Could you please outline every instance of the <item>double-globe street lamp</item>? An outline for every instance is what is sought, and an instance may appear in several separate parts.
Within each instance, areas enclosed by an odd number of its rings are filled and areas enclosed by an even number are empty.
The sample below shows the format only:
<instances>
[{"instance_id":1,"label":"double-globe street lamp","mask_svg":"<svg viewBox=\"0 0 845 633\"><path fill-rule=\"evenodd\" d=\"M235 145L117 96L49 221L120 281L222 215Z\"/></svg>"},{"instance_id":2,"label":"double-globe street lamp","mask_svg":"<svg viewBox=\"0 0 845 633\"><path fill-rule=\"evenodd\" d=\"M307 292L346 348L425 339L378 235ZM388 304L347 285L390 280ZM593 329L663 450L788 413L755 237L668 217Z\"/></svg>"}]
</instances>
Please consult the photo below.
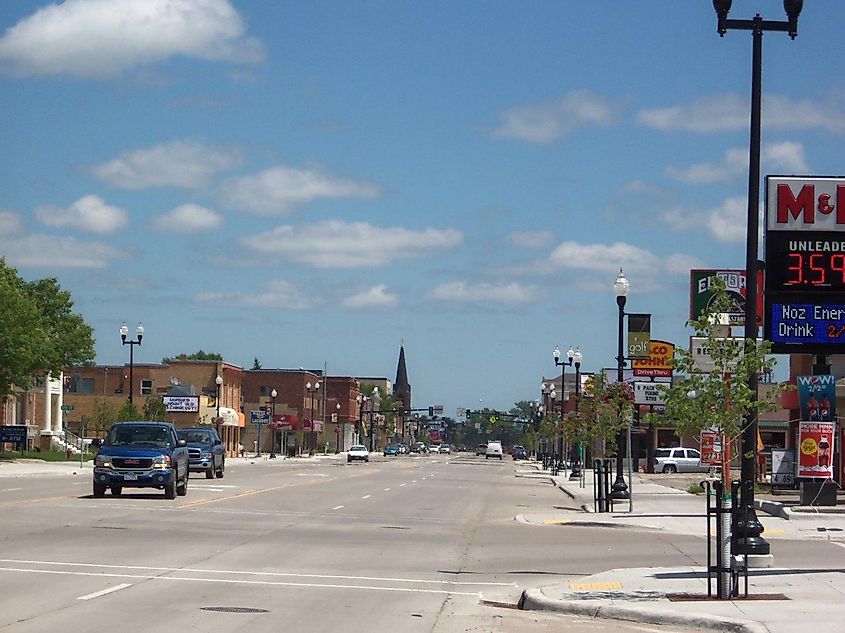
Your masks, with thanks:
<instances>
[{"instance_id":1,"label":"double-globe street lamp","mask_svg":"<svg viewBox=\"0 0 845 633\"><path fill-rule=\"evenodd\" d=\"M744 315L744 337L747 345L757 340L758 329L757 316L757 290L760 166L762 78L762 36L765 31L786 32L793 40L797 35L798 19L803 7L803 0L784 0L783 5L788 21L775 21L765 20L758 14L751 20L728 19L733 0L712 0L718 19L717 31L722 38L728 30L751 30L753 38L748 195L746 248L746 297ZM745 422L742 437L741 486L738 519L735 525L736 554L770 554L770 544L760 536L764 528L757 518L754 506L755 459L758 425L756 408L751 408ZM757 398L758 376L755 371L748 377L748 387L751 398Z\"/></svg>"},{"instance_id":2,"label":"double-globe street lamp","mask_svg":"<svg viewBox=\"0 0 845 633\"><path fill-rule=\"evenodd\" d=\"M144 327L139 323L136 329L136 339L131 339L127 340L127 336L129 331L124 321L119 331L121 336L122 344L130 346L130 359L129 390L129 402L133 404L134 370L134 345L141 345L144 332Z\"/></svg>"},{"instance_id":3,"label":"double-globe street lamp","mask_svg":"<svg viewBox=\"0 0 845 633\"><path fill-rule=\"evenodd\" d=\"M562 421L565 414L565 368L573 365L575 352L571 347L567 350L567 360L562 362L560 349L557 345L553 350L553 354L555 365L561 367L561 419ZM560 452L561 460L563 459L564 451L564 441L563 434L561 434L560 441Z\"/></svg>"},{"instance_id":4,"label":"double-globe street lamp","mask_svg":"<svg viewBox=\"0 0 845 633\"><path fill-rule=\"evenodd\" d=\"M613 287L618 308L617 367L617 380L620 385L624 382L624 375L625 359L623 339L623 335L626 300L630 285L623 272L621 267ZM611 489L611 498L616 499L630 499L630 493L623 475L623 454L626 438L626 430L622 426L622 420L620 420L616 440L616 478ZM632 459L629 453L628 460Z\"/></svg>"},{"instance_id":5,"label":"double-globe street lamp","mask_svg":"<svg viewBox=\"0 0 845 633\"><path fill-rule=\"evenodd\" d=\"M314 411L314 397L320 390L321 383L318 381L312 386L309 380L306 384L306 390L309 394L310 408L310 420L312 432L315 430L314 417L313 419ZM304 435L304 423L303 425L302 437L304 445L305 436ZM301 445L300 450L303 448Z\"/></svg>"}]
</instances>

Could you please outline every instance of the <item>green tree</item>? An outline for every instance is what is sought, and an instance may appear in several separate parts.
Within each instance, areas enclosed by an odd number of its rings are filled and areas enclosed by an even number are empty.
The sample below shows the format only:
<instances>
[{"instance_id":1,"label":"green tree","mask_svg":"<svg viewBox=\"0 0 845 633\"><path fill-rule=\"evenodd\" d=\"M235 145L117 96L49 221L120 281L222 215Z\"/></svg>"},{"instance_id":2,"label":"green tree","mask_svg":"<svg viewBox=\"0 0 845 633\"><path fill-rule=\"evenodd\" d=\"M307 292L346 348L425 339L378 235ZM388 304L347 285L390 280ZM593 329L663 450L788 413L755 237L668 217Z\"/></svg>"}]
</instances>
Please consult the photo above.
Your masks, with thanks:
<instances>
[{"instance_id":1,"label":"green tree","mask_svg":"<svg viewBox=\"0 0 845 633\"><path fill-rule=\"evenodd\" d=\"M143 417L138 409L133 402L131 402L127 399L119 409L116 414L116 421L130 421L143 419Z\"/></svg>"},{"instance_id":2,"label":"green tree","mask_svg":"<svg viewBox=\"0 0 845 633\"><path fill-rule=\"evenodd\" d=\"M27 282L20 278L15 269L8 266L4 258L0 257L0 397L10 394L14 385L27 388L33 384L37 375L51 373L57 376L65 366L89 363L94 357L94 343L91 329L80 316L73 312L69 293L62 291L55 279L45 279L32 282Z\"/></svg>"},{"instance_id":3,"label":"green tree","mask_svg":"<svg viewBox=\"0 0 845 633\"><path fill-rule=\"evenodd\" d=\"M110 428L113 423L117 420L117 409L111 402L100 398L94 398L92 409L92 414L89 419L90 428L98 435L101 435Z\"/></svg>"},{"instance_id":4,"label":"green tree","mask_svg":"<svg viewBox=\"0 0 845 633\"><path fill-rule=\"evenodd\" d=\"M143 406L143 418L146 420L153 420L162 421L166 420L166 413L167 413L162 396L148 397Z\"/></svg>"},{"instance_id":5,"label":"green tree","mask_svg":"<svg viewBox=\"0 0 845 633\"><path fill-rule=\"evenodd\" d=\"M183 353L176 356L175 358L167 357L162 358L162 364L168 364L174 360L191 360L214 361L222 362L224 359L221 354L210 352L206 352L201 349L191 354L187 354Z\"/></svg>"},{"instance_id":6,"label":"green tree","mask_svg":"<svg viewBox=\"0 0 845 633\"><path fill-rule=\"evenodd\" d=\"M691 352L681 348L676 349L674 362L677 379L671 387L664 389L666 404L663 414L648 414L648 422L668 421L675 426L677 435L698 435L703 429L712 429L722 433L723 437L735 440L742 432L746 420L750 413L777 409L776 399L784 390L792 386L779 385L759 397L750 390L748 384L749 377L755 372L772 372L777 360L768 356L772 345L766 341L756 342L747 339L725 337L718 323L718 315L729 311L731 302L722 280L716 278L714 296L708 312L686 323L695 330L697 336L706 338L708 351L714 366L710 372L699 372ZM751 458L756 451L756 445L748 448Z\"/></svg>"},{"instance_id":7,"label":"green tree","mask_svg":"<svg viewBox=\"0 0 845 633\"><path fill-rule=\"evenodd\" d=\"M630 384L623 382L609 383L604 372L600 372L587 381L586 390L590 397L581 396L578 402L578 410L569 414L563 424L563 433L571 443L584 444L603 442L605 449L605 455L609 457L616 455L616 444L613 440L622 429L626 428L634 410L634 394Z\"/></svg>"},{"instance_id":8,"label":"green tree","mask_svg":"<svg viewBox=\"0 0 845 633\"><path fill-rule=\"evenodd\" d=\"M254 357L253 365L251 369L254 370L261 370L262 366L258 358Z\"/></svg>"}]
</instances>

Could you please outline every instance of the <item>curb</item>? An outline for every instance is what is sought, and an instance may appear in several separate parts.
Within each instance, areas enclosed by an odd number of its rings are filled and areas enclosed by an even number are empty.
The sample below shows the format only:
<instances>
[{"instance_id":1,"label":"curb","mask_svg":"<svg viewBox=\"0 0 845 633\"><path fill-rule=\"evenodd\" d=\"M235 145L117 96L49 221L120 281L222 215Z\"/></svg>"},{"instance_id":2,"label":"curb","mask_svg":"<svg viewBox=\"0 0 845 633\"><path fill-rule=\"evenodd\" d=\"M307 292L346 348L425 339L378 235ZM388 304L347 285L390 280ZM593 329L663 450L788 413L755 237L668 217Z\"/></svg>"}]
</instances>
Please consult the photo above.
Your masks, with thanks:
<instances>
[{"instance_id":1,"label":"curb","mask_svg":"<svg viewBox=\"0 0 845 633\"><path fill-rule=\"evenodd\" d=\"M556 600L550 598L537 589L528 589L523 591L519 601L520 609L529 610L549 611L612 620L629 621L648 624L686 626L716 631L727 631L733 633L768 633L768 629L762 623L706 614L682 613L654 607L640 608L579 600Z\"/></svg>"}]
</instances>

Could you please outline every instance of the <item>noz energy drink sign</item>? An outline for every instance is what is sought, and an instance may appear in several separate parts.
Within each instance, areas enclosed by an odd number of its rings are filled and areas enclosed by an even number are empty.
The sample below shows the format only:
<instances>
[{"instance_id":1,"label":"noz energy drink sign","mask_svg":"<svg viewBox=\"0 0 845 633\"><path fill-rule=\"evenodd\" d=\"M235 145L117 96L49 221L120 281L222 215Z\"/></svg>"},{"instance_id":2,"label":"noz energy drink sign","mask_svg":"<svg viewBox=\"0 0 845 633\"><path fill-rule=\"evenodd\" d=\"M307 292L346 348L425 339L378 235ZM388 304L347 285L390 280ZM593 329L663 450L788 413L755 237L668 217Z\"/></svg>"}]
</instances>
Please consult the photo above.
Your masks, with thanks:
<instances>
[{"instance_id":1,"label":"noz energy drink sign","mask_svg":"<svg viewBox=\"0 0 845 633\"><path fill-rule=\"evenodd\" d=\"M820 478L831 479L833 475L834 422L817 422L801 421L799 426L798 477Z\"/></svg>"}]
</instances>

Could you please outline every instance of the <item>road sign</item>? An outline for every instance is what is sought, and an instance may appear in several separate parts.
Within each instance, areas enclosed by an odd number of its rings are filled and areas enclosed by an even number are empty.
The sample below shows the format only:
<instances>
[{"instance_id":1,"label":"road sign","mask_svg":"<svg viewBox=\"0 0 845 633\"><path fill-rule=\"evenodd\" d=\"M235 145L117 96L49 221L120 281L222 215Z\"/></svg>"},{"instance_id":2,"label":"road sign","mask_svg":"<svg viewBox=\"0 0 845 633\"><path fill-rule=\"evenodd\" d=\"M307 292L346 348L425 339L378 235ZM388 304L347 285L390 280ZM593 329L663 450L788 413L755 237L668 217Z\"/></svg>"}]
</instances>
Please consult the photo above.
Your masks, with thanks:
<instances>
[{"instance_id":1,"label":"road sign","mask_svg":"<svg viewBox=\"0 0 845 633\"><path fill-rule=\"evenodd\" d=\"M69 404L65 405L63 405L59 408L63 411L70 411L74 410L74 406Z\"/></svg>"},{"instance_id":2,"label":"road sign","mask_svg":"<svg viewBox=\"0 0 845 633\"><path fill-rule=\"evenodd\" d=\"M442 405L434 405L433 410L434 408L434 414L437 415L442 415L444 411L444 406Z\"/></svg>"},{"instance_id":3,"label":"road sign","mask_svg":"<svg viewBox=\"0 0 845 633\"><path fill-rule=\"evenodd\" d=\"M251 424L260 426L261 425L268 424L270 421L270 416L268 412L259 410L254 410L250 412L250 420Z\"/></svg>"},{"instance_id":4,"label":"road sign","mask_svg":"<svg viewBox=\"0 0 845 633\"><path fill-rule=\"evenodd\" d=\"M664 390L668 385L664 383L638 381L634 382L635 400L635 404L665 405L665 394Z\"/></svg>"}]
</instances>

